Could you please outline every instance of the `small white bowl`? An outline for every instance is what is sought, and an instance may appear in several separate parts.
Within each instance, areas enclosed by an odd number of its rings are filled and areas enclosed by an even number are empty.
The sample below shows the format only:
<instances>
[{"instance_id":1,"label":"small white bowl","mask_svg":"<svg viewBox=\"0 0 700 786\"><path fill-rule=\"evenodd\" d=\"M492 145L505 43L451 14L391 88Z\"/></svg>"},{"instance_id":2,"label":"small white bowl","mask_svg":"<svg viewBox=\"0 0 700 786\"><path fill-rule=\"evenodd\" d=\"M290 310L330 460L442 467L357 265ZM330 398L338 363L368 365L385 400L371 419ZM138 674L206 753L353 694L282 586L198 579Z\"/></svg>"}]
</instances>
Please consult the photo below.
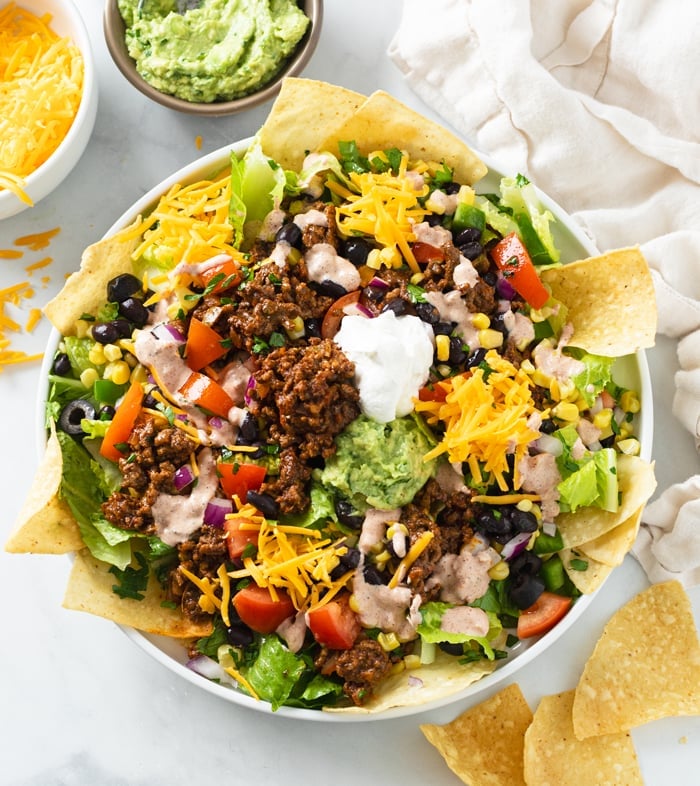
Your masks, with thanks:
<instances>
[{"instance_id":1,"label":"small white bowl","mask_svg":"<svg viewBox=\"0 0 700 786\"><path fill-rule=\"evenodd\" d=\"M77 46L82 54L84 65L83 94L76 116L66 136L51 156L25 179L24 190L36 204L56 188L76 165L87 145L94 127L98 101L98 91L92 50L84 21L73 0L18 0L17 5L39 16L49 12L52 17L50 28L60 36L70 38ZM0 190L0 220L17 214L29 207L10 190Z\"/></svg>"}]
</instances>

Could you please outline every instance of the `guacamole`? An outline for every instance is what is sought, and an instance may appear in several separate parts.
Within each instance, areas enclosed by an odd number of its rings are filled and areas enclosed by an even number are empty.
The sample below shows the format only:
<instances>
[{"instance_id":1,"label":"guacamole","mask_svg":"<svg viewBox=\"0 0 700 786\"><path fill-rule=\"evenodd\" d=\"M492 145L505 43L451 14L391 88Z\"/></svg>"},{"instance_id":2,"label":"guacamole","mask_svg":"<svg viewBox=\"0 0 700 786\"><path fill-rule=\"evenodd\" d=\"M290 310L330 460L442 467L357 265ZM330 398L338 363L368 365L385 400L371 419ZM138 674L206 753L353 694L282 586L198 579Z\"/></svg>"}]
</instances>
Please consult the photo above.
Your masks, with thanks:
<instances>
[{"instance_id":1,"label":"guacamole","mask_svg":"<svg viewBox=\"0 0 700 786\"><path fill-rule=\"evenodd\" d=\"M160 91L191 102L204 103L229 100L247 95L272 80L304 36L310 21L293 0L153 0L118 0L119 9L126 26L125 39L130 56L136 61L138 72L147 82Z\"/></svg>"},{"instance_id":2,"label":"guacamole","mask_svg":"<svg viewBox=\"0 0 700 786\"><path fill-rule=\"evenodd\" d=\"M388 423L380 423L361 415L336 437L337 452L326 463L320 477L322 484L353 503L357 510L364 512L369 508L390 510L408 504L437 469L436 460L424 462L422 457L433 447L414 419L410 417L396 419Z\"/></svg>"}]
</instances>

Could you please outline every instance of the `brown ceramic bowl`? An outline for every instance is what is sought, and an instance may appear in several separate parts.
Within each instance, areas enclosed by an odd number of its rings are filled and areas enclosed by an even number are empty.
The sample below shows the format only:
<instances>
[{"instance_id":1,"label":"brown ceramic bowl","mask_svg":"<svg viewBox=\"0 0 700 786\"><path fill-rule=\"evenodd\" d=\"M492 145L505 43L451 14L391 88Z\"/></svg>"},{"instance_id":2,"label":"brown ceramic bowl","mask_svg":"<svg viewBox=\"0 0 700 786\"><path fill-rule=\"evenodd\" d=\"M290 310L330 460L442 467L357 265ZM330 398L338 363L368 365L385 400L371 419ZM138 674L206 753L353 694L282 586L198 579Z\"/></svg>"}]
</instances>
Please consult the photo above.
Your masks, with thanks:
<instances>
[{"instance_id":1,"label":"brown ceramic bowl","mask_svg":"<svg viewBox=\"0 0 700 786\"><path fill-rule=\"evenodd\" d=\"M295 51L272 81L267 83L255 92L234 100L209 103L190 102L159 91L143 79L136 69L135 61L129 55L125 40L125 24L119 12L117 0L107 0L104 13L103 23L105 40L112 58L119 69L129 82L146 96L162 105L178 111L212 117L234 114L257 106L276 96L280 89L282 79L287 76L295 76L300 74L314 52L320 35L323 12L323 0L299 0L299 7L312 20L309 28Z\"/></svg>"}]
</instances>

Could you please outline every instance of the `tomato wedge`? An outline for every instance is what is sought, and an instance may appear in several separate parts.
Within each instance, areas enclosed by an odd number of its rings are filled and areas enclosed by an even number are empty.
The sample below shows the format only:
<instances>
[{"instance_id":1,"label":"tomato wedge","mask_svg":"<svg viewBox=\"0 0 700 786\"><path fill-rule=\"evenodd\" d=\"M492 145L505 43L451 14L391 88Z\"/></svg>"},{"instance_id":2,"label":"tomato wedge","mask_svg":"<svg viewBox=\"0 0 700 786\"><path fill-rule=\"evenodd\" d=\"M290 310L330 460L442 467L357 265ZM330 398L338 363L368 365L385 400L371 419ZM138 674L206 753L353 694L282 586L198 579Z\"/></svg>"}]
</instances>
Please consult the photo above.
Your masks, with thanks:
<instances>
[{"instance_id":1,"label":"tomato wedge","mask_svg":"<svg viewBox=\"0 0 700 786\"><path fill-rule=\"evenodd\" d=\"M223 259L219 264L213 265L200 273L198 277L201 281L206 290L210 293L216 293L227 290L240 283L242 277L240 271L240 264L232 258Z\"/></svg>"},{"instance_id":2,"label":"tomato wedge","mask_svg":"<svg viewBox=\"0 0 700 786\"><path fill-rule=\"evenodd\" d=\"M241 620L254 631L265 634L273 632L283 621L295 613L294 605L285 590L277 590L278 600L274 599L267 588L251 584L236 593L233 598L233 604Z\"/></svg>"},{"instance_id":3,"label":"tomato wedge","mask_svg":"<svg viewBox=\"0 0 700 786\"><path fill-rule=\"evenodd\" d=\"M345 315L344 308L358 302L361 294L360 290L356 290L348 293L337 299L329 308L323 318L321 328L321 334L322 338L333 338L338 331L342 320Z\"/></svg>"},{"instance_id":4,"label":"tomato wedge","mask_svg":"<svg viewBox=\"0 0 700 786\"><path fill-rule=\"evenodd\" d=\"M192 318L189 325L185 353L187 365L194 371L198 371L224 355L227 350L222 344L222 338L215 330L196 318Z\"/></svg>"},{"instance_id":5,"label":"tomato wedge","mask_svg":"<svg viewBox=\"0 0 700 786\"><path fill-rule=\"evenodd\" d=\"M124 455L118 446L126 443L133 429L136 420L141 411L144 392L140 383L132 382L118 407L112 420L107 429L100 448L100 454L116 463Z\"/></svg>"},{"instance_id":6,"label":"tomato wedge","mask_svg":"<svg viewBox=\"0 0 700 786\"><path fill-rule=\"evenodd\" d=\"M427 243L418 241L411 246L416 261L420 264L426 264L432 261L440 261L444 260L445 256L444 250Z\"/></svg>"},{"instance_id":7,"label":"tomato wedge","mask_svg":"<svg viewBox=\"0 0 700 786\"><path fill-rule=\"evenodd\" d=\"M539 309L549 300L549 294L542 283L526 248L517 234L513 232L506 236L493 247L490 252L491 257L496 265L519 295L524 298L531 307Z\"/></svg>"},{"instance_id":8,"label":"tomato wedge","mask_svg":"<svg viewBox=\"0 0 700 786\"><path fill-rule=\"evenodd\" d=\"M544 590L533 605L521 612L518 619L517 630L517 638L524 639L543 634L549 630L566 615L572 603L572 599Z\"/></svg>"},{"instance_id":9,"label":"tomato wedge","mask_svg":"<svg viewBox=\"0 0 700 786\"><path fill-rule=\"evenodd\" d=\"M258 546L258 531L241 529L241 525L245 523L251 523L250 519L242 516L236 516L234 517L226 518L224 522L224 529L226 533L226 541L229 557L232 561L241 558L246 549L250 545Z\"/></svg>"},{"instance_id":10,"label":"tomato wedge","mask_svg":"<svg viewBox=\"0 0 700 786\"><path fill-rule=\"evenodd\" d=\"M349 594L346 593L318 608L307 613L307 624L317 642L331 649L337 649L346 650L352 647L361 630L361 625L359 619L349 606Z\"/></svg>"},{"instance_id":11,"label":"tomato wedge","mask_svg":"<svg viewBox=\"0 0 700 786\"><path fill-rule=\"evenodd\" d=\"M227 417L229 410L234 406L234 402L221 386L207 375L194 371L178 391L189 400L215 415Z\"/></svg>"},{"instance_id":12,"label":"tomato wedge","mask_svg":"<svg viewBox=\"0 0 700 786\"><path fill-rule=\"evenodd\" d=\"M246 501L247 492L251 490L258 491L266 475L266 468L252 463L243 463L217 462L217 468L220 484L226 495L230 498L237 494L242 503Z\"/></svg>"}]
</instances>

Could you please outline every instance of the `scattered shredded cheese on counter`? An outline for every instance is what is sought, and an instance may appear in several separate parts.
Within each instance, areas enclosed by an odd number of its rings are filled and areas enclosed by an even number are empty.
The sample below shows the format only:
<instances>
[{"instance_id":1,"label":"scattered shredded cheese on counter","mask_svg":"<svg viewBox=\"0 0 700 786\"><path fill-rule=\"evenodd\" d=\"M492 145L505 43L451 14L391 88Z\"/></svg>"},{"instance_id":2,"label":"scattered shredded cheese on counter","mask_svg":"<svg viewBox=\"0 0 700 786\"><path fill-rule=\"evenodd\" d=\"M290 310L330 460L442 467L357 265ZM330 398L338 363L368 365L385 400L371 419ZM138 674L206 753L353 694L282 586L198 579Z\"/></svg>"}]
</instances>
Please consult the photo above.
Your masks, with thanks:
<instances>
[{"instance_id":1,"label":"scattered shredded cheese on counter","mask_svg":"<svg viewBox=\"0 0 700 786\"><path fill-rule=\"evenodd\" d=\"M527 453L528 445L540 435L527 426L528 417L536 411L530 388L531 382L527 374L491 350L484 358L491 370L487 375L481 367L473 370L471 374L457 376L441 383L448 391L444 401L415 401L415 410L424 413L428 422L434 424L443 423L445 428L443 440L423 458L428 461L446 452L453 463L466 462L476 483L482 482L482 469L495 480L502 491L509 489L503 475L509 471L507 456L514 453L515 467L514 488L519 488L520 480L517 470L518 461Z\"/></svg>"},{"instance_id":2,"label":"scattered shredded cheese on counter","mask_svg":"<svg viewBox=\"0 0 700 786\"><path fill-rule=\"evenodd\" d=\"M83 79L83 60L79 50L69 39L59 37L50 27L51 15L47 13L38 17L10 2L0 13L0 189L10 190L23 202L29 205L34 204L24 190L24 180L50 157L66 136L78 111L82 95Z\"/></svg>"}]
</instances>

